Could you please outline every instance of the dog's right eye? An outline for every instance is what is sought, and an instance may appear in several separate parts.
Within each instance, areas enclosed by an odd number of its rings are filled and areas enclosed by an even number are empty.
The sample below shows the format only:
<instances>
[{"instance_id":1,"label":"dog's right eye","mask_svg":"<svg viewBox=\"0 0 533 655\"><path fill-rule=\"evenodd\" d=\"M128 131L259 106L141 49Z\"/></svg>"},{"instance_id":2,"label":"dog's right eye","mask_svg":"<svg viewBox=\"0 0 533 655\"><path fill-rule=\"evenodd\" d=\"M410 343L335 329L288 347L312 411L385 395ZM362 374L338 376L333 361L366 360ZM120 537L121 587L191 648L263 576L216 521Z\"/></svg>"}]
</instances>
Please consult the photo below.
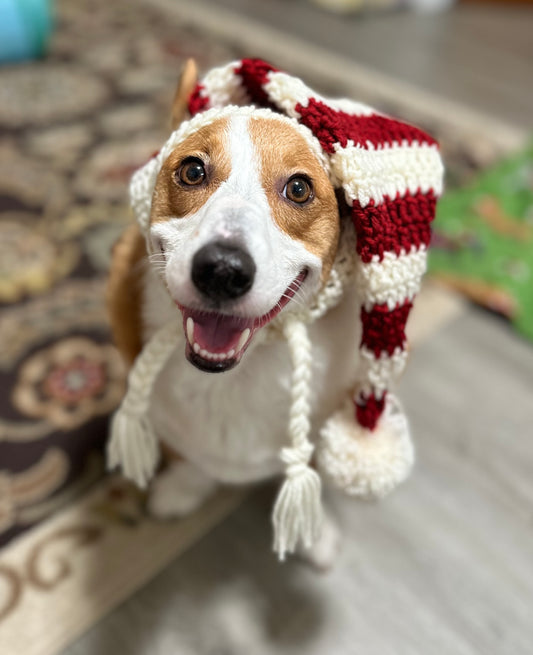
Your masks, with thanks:
<instances>
[{"instance_id":1,"label":"dog's right eye","mask_svg":"<svg viewBox=\"0 0 533 655\"><path fill-rule=\"evenodd\" d=\"M201 184L206 178L206 171L203 162L197 158L187 158L181 165L175 175L180 183L190 186L195 186Z\"/></svg>"},{"instance_id":2,"label":"dog's right eye","mask_svg":"<svg viewBox=\"0 0 533 655\"><path fill-rule=\"evenodd\" d=\"M288 199L297 204L303 204L312 198L313 191L311 183L305 176L295 176L290 178L283 191L283 195Z\"/></svg>"}]
</instances>

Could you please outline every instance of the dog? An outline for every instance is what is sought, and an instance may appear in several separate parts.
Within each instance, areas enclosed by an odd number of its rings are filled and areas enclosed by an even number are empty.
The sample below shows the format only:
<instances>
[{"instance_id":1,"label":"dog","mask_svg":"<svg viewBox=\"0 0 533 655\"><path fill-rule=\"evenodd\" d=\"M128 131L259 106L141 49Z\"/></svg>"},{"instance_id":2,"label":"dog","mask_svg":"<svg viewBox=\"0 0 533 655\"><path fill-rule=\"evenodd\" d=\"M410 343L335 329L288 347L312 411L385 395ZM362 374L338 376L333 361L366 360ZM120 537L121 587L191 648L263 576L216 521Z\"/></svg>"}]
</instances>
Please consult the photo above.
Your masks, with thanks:
<instances>
[{"instance_id":1,"label":"dog","mask_svg":"<svg viewBox=\"0 0 533 655\"><path fill-rule=\"evenodd\" d=\"M374 341L367 341L376 353L375 321L368 332L370 310L364 310L357 293L343 293L306 328L314 349L299 354L306 340L275 338L285 318L307 311L322 290L331 284L332 271L339 259L340 242L355 241L354 222L347 203L324 168L323 155L296 122L269 110L242 109L211 116L166 151L154 181L148 220L143 233L136 225L127 229L114 250L108 288L108 306L115 343L129 365L133 365L144 347L166 324L183 324L171 353L154 380L148 416L168 461L150 485L148 508L158 518L182 517L198 509L220 484L248 484L278 476L288 469L295 478L302 471L302 461L282 461L289 414L294 424L295 438L307 461L310 455L297 430L307 432L310 443L318 444L323 426L338 409L340 397L352 397L361 364L361 342L365 343L365 328ZM386 476L379 472L379 485L388 475L397 483L405 477L412 462L412 449L404 423L385 435L385 448L378 444L376 452L384 459ZM329 567L339 546L339 533L332 519L327 517L314 544L304 539L297 550L320 569ZM189 60L179 81L172 108L172 130L187 122L192 99L200 100L196 65ZM395 340L389 356L397 369L403 361L404 317L400 330L386 332ZM368 405L377 417L384 408L385 393L367 395ZM418 149L413 145L417 159L433 157L432 145ZM366 479L350 487L357 496L372 485ZM416 263L425 252L423 245L406 253ZM378 368L390 366L386 353L376 359ZM390 281L383 291L371 280L378 293L396 293ZM375 466L360 466L363 476L374 475ZM379 277L375 256L366 269ZM410 279L419 282L419 269L409 271ZM263 62L249 61L263 76ZM395 254L396 262L406 255L405 248ZM380 157L398 157L392 148ZM369 448L364 444L356 453L357 459ZM378 320L388 321L380 306ZM396 265L394 281L402 277ZM346 475L342 469L338 477L345 483Z\"/></svg>"},{"instance_id":2,"label":"dog","mask_svg":"<svg viewBox=\"0 0 533 655\"><path fill-rule=\"evenodd\" d=\"M154 516L165 519L189 514L201 506L220 484L256 483L284 472L279 452L286 439L286 418L289 412L291 370L287 345L282 340L262 344L256 335L281 312L308 302L328 277L338 246L341 221L337 195L316 155L294 127L275 118L236 117L217 121L202 129L175 148L158 177L149 233L156 253L148 258L144 238L136 225L128 228L116 245L111 265L107 303L116 346L130 366L155 330L182 313L183 338L157 382L151 414L169 461L151 485L148 506ZM339 397L353 386L360 327L354 325L357 315L355 296L349 294L338 306L311 327L315 345L312 380L313 435L336 408ZM196 66L190 61L183 72L173 103L171 126L175 129L185 117L187 100L197 83ZM331 519L308 558L325 567L333 557L338 539ZM324 552L327 541L332 552Z\"/></svg>"}]
</instances>

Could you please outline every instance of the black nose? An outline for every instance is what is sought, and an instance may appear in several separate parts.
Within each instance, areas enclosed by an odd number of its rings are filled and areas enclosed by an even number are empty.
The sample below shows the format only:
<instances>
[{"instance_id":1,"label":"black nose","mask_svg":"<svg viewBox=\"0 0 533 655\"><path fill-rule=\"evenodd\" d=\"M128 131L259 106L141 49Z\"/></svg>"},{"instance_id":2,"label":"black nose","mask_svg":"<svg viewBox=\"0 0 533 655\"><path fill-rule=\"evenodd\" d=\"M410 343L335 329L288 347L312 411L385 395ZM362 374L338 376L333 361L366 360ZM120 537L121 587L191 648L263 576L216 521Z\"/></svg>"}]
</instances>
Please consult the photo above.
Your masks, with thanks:
<instances>
[{"instance_id":1,"label":"black nose","mask_svg":"<svg viewBox=\"0 0 533 655\"><path fill-rule=\"evenodd\" d=\"M238 246L214 242L204 246L194 255L192 265L192 280L199 291L211 300L218 302L239 298L248 292L253 283L256 269L255 263L249 254Z\"/></svg>"}]
</instances>

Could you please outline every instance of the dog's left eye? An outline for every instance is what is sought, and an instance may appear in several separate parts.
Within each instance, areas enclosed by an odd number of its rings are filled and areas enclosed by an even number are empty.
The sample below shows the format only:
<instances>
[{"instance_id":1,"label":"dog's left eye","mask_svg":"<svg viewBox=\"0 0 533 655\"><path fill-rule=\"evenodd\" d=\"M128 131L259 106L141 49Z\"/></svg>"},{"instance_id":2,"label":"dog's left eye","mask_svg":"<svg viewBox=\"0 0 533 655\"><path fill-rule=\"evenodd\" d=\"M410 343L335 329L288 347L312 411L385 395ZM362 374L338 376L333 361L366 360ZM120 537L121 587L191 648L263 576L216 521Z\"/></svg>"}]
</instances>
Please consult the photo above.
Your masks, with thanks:
<instances>
[{"instance_id":1,"label":"dog's left eye","mask_svg":"<svg viewBox=\"0 0 533 655\"><path fill-rule=\"evenodd\" d=\"M302 204L308 201L312 195L312 188L311 183L307 178L300 176L295 176L288 181L284 189L283 194L285 197L295 203Z\"/></svg>"},{"instance_id":2,"label":"dog's left eye","mask_svg":"<svg viewBox=\"0 0 533 655\"><path fill-rule=\"evenodd\" d=\"M194 158L187 158L176 172L179 181L186 185L193 186L201 184L206 179L206 171L203 163L200 159Z\"/></svg>"}]
</instances>

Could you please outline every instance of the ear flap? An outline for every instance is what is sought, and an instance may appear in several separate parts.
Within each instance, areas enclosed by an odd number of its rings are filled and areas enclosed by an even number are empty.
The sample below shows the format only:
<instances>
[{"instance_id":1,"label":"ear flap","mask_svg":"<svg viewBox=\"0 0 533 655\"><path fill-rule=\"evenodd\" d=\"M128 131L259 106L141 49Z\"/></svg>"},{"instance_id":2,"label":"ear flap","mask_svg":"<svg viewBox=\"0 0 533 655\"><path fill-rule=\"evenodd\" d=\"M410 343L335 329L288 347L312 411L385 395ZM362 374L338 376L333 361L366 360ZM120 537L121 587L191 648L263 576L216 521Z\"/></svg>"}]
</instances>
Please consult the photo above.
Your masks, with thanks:
<instances>
[{"instance_id":1,"label":"ear flap","mask_svg":"<svg viewBox=\"0 0 533 655\"><path fill-rule=\"evenodd\" d=\"M185 63L182 70L175 93L172 105L171 118L171 129L175 130L180 123L185 119L188 113L188 101L189 97L196 87L198 80L198 71L196 63L194 59L190 58Z\"/></svg>"}]
</instances>

